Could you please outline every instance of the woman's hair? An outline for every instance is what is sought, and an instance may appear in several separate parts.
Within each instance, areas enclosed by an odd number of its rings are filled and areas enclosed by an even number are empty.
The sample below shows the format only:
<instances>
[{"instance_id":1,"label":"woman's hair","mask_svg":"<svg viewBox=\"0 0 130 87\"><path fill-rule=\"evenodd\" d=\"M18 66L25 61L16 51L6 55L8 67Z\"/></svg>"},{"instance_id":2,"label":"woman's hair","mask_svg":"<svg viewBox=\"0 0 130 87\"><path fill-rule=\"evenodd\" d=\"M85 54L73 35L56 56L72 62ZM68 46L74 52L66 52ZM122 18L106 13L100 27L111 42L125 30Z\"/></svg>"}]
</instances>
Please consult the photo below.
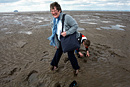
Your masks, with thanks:
<instances>
[{"instance_id":1,"label":"woman's hair","mask_svg":"<svg viewBox=\"0 0 130 87\"><path fill-rule=\"evenodd\" d=\"M52 8L53 10L55 6L57 10L60 11L60 9L62 13L62 11L61 6L57 3L59 2L54 2L50 4L50 12Z\"/></svg>"},{"instance_id":2,"label":"woman's hair","mask_svg":"<svg viewBox=\"0 0 130 87\"><path fill-rule=\"evenodd\" d=\"M89 46L90 46L90 40L84 40L84 45Z\"/></svg>"}]
</instances>

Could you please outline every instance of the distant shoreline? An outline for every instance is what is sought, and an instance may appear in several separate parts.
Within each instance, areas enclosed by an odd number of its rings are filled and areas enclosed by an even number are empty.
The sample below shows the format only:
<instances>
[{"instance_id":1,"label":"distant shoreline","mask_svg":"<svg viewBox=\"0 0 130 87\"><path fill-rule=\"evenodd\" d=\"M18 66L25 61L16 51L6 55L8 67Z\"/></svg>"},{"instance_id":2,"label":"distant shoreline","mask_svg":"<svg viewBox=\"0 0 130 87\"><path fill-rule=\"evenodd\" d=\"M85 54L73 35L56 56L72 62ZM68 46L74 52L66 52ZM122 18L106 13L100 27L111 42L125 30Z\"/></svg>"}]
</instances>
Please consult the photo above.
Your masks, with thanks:
<instances>
[{"instance_id":1,"label":"distant shoreline","mask_svg":"<svg viewBox=\"0 0 130 87\"><path fill-rule=\"evenodd\" d=\"M66 11L70 12L68 11L75 11L73 12L79 11L77 12L81 11L84 12L82 11L89 12L130 12L130 11L125 10L127 11L123 11L111 10L62 10L66 12ZM36 13L39 12L37 13L42 12L51 12L49 11L23 11L15 12L11 11L13 12L0 12L1 13L21 13L34 12Z\"/></svg>"}]
</instances>

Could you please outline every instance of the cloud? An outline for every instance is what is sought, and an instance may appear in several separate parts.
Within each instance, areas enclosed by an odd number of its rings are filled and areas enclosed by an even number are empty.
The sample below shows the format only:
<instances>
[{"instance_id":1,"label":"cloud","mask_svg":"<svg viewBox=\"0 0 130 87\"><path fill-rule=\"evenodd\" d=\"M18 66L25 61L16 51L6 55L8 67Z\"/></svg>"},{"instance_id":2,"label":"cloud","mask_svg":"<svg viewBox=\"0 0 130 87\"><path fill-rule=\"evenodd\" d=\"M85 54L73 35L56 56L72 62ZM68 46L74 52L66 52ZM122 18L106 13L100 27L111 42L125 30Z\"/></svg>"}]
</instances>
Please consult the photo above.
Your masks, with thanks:
<instances>
[{"instance_id":1,"label":"cloud","mask_svg":"<svg viewBox=\"0 0 130 87\"><path fill-rule=\"evenodd\" d=\"M0 3L11 3L16 2L21 0L0 0Z\"/></svg>"},{"instance_id":2,"label":"cloud","mask_svg":"<svg viewBox=\"0 0 130 87\"><path fill-rule=\"evenodd\" d=\"M130 11L128 8L130 8L130 0L56 0L61 6L63 10L128 10ZM20 11L44 11L48 10L48 11L50 10L49 6L50 8L50 3L54 2L52 1L54 0L0 0L0 12L1 12L5 11L4 12L16 10L16 9Z\"/></svg>"},{"instance_id":3,"label":"cloud","mask_svg":"<svg viewBox=\"0 0 130 87\"><path fill-rule=\"evenodd\" d=\"M50 2L49 0L43 0L45 1L41 0L19 0L19 1L12 3L4 3L0 4L0 11L3 12L3 11L5 12L9 11L8 12L10 11L13 12L14 10L25 11L42 11L49 10L49 6Z\"/></svg>"}]
</instances>

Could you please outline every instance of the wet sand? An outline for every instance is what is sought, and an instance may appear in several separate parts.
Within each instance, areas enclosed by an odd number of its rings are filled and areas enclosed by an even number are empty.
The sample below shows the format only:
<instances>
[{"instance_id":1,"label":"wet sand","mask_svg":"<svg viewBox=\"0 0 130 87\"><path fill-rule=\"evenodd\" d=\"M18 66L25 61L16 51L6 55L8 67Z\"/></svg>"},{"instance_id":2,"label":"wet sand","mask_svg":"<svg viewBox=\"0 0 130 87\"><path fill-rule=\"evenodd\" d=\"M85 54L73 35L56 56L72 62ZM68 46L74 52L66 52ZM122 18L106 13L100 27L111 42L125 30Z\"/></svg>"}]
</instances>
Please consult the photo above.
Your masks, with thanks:
<instances>
[{"instance_id":1,"label":"wet sand","mask_svg":"<svg viewBox=\"0 0 130 87\"><path fill-rule=\"evenodd\" d=\"M0 87L69 87L69 85L73 80L77 81L79 87L129 87L130 85L130 38L130 12L100 12L78 11L66 11L63 13L69 14L75 18L79 25L79 31L87 37L91 41L91 45L89 49L90 51L90 57L81 58L77 58L81 69L77 77L73 77L73 70L70 61L65 61L67 54L63 54L59 63L59 72L54 72L50 71L50 63L55 53L56 49L49 45L49 41L47 39L51 34L50 22L52 18L51 14L48 12L32 12L4 13L0 13L0 71ZM85 49L81 46L82 52Z\"/></svg>"}]
</instances>

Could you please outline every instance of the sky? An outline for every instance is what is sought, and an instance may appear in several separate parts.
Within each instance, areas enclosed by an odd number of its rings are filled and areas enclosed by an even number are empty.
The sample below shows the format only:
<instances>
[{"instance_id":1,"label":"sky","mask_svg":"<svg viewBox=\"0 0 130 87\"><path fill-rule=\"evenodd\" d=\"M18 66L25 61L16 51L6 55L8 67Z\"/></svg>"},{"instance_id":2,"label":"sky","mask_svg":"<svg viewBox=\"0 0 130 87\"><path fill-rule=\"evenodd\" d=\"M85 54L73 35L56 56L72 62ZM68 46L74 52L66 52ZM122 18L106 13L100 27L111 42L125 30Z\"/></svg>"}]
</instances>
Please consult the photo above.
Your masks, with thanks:
<instances>
[{"instance_id":1,"label":"sky","mask_svg":"<svg viewBox=\"0 0 130 87\"><path fill-rule=\"evenodd\" d=\"M62 10L86 10L90 11L92 10L97 11L95 10L102 11L130 11L130 0L55 0L57 2L61 5ZM54 0L4 0L0 0L0 12L13 12L14 10L18 10L19 12L32 11L49 11L50 9L50 3L54 2Z\"/></svg>"}]
</instances>

